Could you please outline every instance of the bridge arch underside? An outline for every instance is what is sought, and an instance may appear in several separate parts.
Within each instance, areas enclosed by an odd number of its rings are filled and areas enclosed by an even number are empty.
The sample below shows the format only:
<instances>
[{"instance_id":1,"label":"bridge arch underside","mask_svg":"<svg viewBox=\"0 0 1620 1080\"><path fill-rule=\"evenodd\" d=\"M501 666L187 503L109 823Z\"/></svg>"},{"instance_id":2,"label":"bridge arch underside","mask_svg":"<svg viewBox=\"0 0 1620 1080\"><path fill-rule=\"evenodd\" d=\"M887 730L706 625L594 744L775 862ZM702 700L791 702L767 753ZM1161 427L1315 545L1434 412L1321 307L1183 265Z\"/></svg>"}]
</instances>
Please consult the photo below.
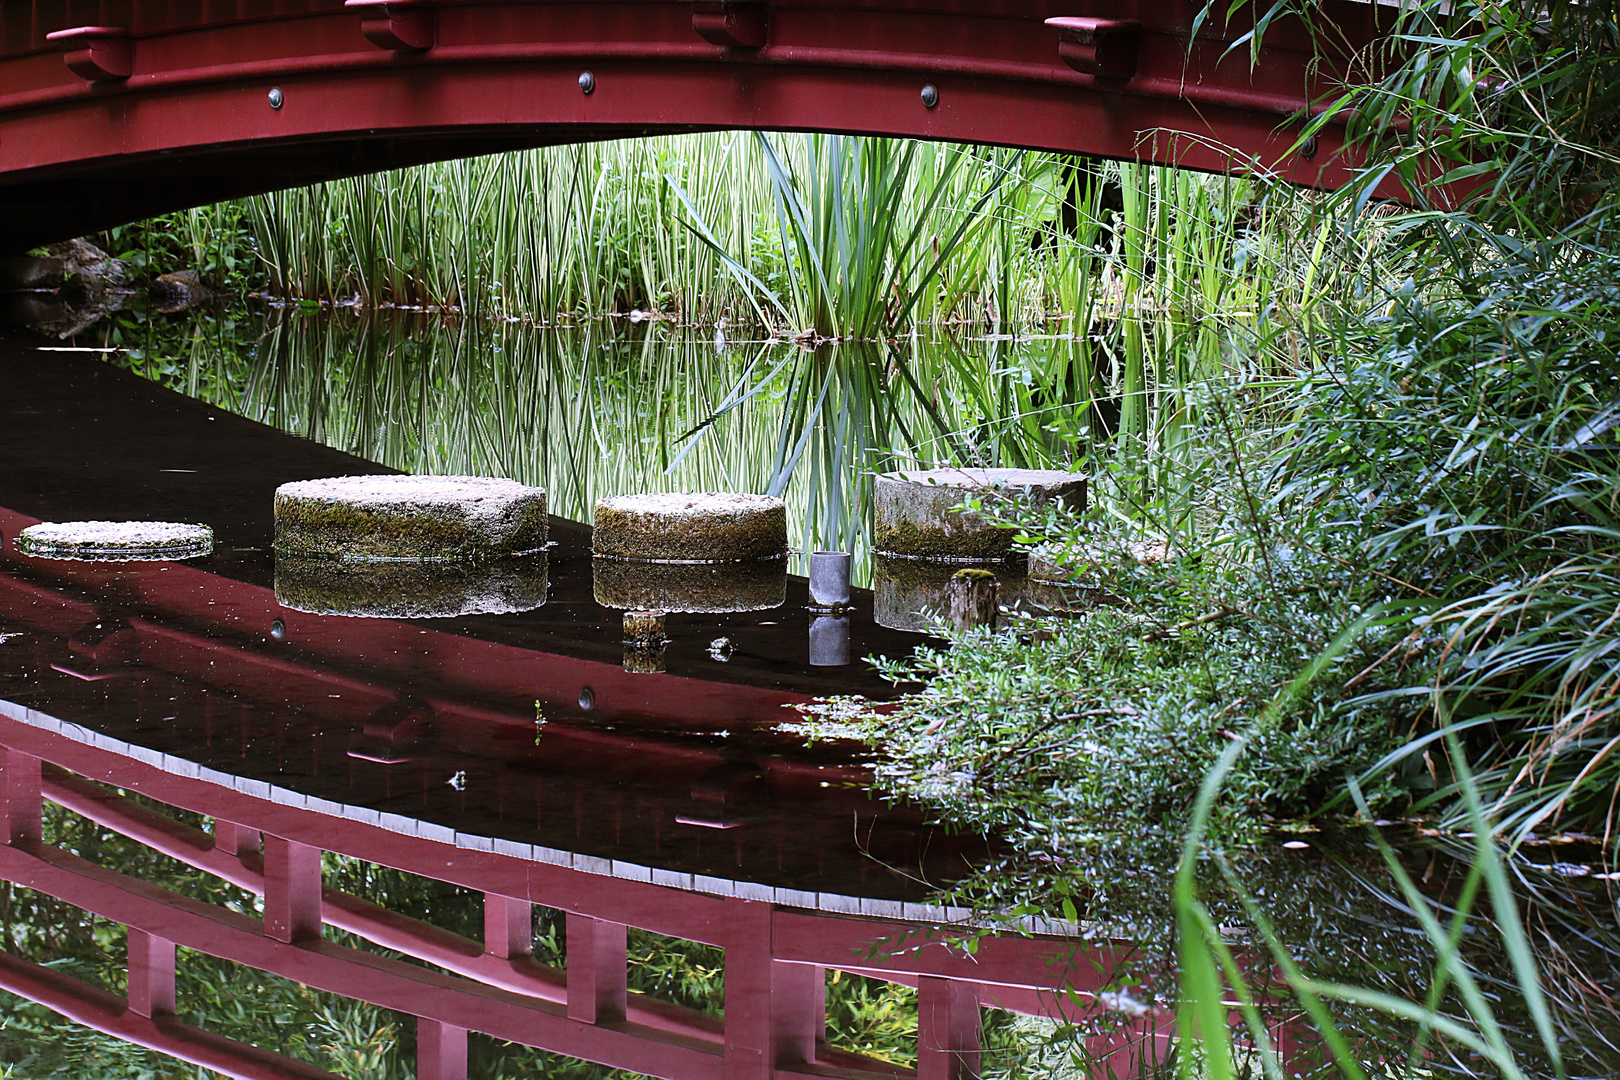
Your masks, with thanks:
<instances>
[{"instance_id":1,"label":"bridge arch underside","mask_svg":"<svg viewBox=\"0 0 1620 1080\"><path fill-rule=\"evenodd\" d=\"M631 136L719 129L816 130L1005 145L1221 170L1263 168L1301 185L1334 189L1352 178L1356 164L1335 124L1301 152L1298 116L1330 91L1379 32L1377 5L1330 0L1321 6L1346 59L1336 61L1299 26L1272 25L1256 66L1246 46L1228 49L1248 28L1232 23L1191 33L1201 4L1184 1L1090 3L1088 16L1052 26L1071 6L1037 0L961 3L896 0L882 7L853 0L775 4L594 0L555 3L340 0L31 0L0 0L0 251L15 251L183 207L372 171L512 149Z\"/></svg>"}]
</instances>

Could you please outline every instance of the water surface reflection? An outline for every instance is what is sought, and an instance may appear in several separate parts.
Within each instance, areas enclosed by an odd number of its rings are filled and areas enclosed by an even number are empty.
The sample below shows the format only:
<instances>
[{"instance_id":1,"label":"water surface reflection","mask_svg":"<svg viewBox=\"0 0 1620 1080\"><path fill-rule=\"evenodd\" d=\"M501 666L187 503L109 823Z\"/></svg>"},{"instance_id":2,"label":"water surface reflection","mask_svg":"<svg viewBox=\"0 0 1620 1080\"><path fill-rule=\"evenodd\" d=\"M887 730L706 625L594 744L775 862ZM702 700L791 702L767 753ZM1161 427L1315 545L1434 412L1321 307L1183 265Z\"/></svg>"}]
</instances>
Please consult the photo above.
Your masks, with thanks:
<instances>
[{"instance_id":1,"label":"water surface reflection","mask_svg":"<svg viewBox=\"0 0 1620 1080\"><path fill-rule=\"evenodd\" d=\"M804 579L790 576L763 610L671 612L662 675L630 669L618 610L592 575L583 516L597 495L669 487L784 490L794 504L798 542L863 548L866 470L958 451L1008 455L1051 444L1014 369L1060 353L1059 345L997 346L939 361L932 384L899 376L891 349L725 351L645 337L351 322L323 328L298 319L267 322L221 350L199 331L189 361L152 376L195 395L186 399L106 364L0 338L0 811L4 988L55 1011L12 1010L40 1046L162 1070L56 1016L240 1076L463 1075L586 1075L614 1069L659 1076L970 1076L994 1049L1017 1069L1120 1076L1171 1070L1173 955L1163 865L1086 867L1074 925L986 938L972 955L915 936L930 926L967 930L935 890L1006 857L991 840L933 828L916 808L888 806L867 791L858 747L805 745L778 730L787 706L829 693L892 693L860 663L820 666ZM399 585L302 579L271 555L270 494L281 481L385 469L495 472L546 486L560 511L544 571L495 588L515 611L475 614L461 601L489 583L442 582L418 592L441 606L387 607ZM1314 972L1422 996L1431 960L1363 841L1313 839L1315 854L1247 858L1238 870ZM1561 1016L1585 1016L1577 1075L1613 1076L1614 895L1596 881L1553 897L1527 874L1527 902L1547 944ZM185 564L115 565L28 559L11 542L31 522L92 517L199 520L215 527L216 552ZM918 639L881 626L873 607L928 593L929 582L894 575L861 592L842 631L847 656L901 653ZM1321 1053L1280 995L1264 1016L1288 1063L1305 1070ZM1412 846L1409 865L1431 894L1450 903L1466 876L1445 850ZM1008 420L974 432L949 383L978 371ZM1373 1016L1347 1016L1369 1057L1398 1061L1410 1032ZM1267 966L1237 903L1217 912L1257 977ZM1470 962L1506 989L1504 958L1471 939ZM1008 867L1009 907L1041 867ZM1521 1003L1500 990L1505 1022L1528 1033ZM1426 1068L1466 1076L1469 1062L1435 1057Z\"/></svg>"}]
</instances>

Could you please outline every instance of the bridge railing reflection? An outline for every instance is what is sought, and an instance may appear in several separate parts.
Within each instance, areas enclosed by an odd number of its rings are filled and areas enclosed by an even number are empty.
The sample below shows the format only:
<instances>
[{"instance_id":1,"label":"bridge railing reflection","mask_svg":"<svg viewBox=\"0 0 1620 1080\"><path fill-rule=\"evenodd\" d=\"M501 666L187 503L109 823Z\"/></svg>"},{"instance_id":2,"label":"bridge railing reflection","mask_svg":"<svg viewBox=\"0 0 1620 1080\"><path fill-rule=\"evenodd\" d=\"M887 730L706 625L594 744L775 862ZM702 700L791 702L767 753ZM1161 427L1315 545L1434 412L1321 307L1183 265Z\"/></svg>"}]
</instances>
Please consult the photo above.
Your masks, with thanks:
<instances>
[{"instance_id":1,"label":"bridge railing reflection","mask_svg":"<svg viewBox=\"0 0 1620 1080\"><path fill-rule=\"evenodd\" d=\"M912 1071L826 1046L825 977L830 967L914 985L919 993L918 1077L946 1080L978 1074L981 1005L1055 1016L1073 1004L1065 993L1100 991L1126 946L1076 944L1048 938L991 937L970 955L918 926L793 909L770 902L709 895L462 849L232 793L230 819L218 817L210 836L77 773L104 774L114 747L93 747L41 727L39 713L0 716L1 877L126 926L130 934L128 1000L11 957L0 963L0 985L97 1029L234 1076L325 1075L184 1024L175 1017L175 948L191 949L418 1018L421 1077L464 1077L468 1031L658 1077L908 1076ZM159 887L42 843L40 806L46 799L264 899L262 921ZM455 860L455 880L484 888L484 940L474 941L324 885L321 867L323 849L370 856L427 877ZM632 926L725 948L725 1019L627 991L626 932ZM202 782L125 757L114 783L175 805L196 803ZM531 957L531 905L539 903L565 911L569 960L564 970L543 965ZM1125 1038L1130 1057L1159 1056L1168 1038L1165 1018L1149 1016ZM442 970L436 971L323 940L328 924ZM871 947L886 940L907 945L887 956Z\"/></svg>"}]
</instances>

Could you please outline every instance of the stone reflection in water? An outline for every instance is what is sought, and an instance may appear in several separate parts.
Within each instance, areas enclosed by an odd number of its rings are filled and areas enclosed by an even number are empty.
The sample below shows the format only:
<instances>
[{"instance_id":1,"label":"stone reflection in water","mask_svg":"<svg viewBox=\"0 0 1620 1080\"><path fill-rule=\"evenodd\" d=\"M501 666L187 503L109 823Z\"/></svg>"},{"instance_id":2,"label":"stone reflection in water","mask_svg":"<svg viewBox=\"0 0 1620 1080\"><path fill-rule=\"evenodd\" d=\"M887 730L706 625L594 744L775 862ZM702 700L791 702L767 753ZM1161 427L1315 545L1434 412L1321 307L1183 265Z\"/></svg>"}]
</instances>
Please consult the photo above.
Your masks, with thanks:
<instances>
[{"instance_id":1,"label":"stone reflection in water","mask_svg":"<svg viewBox=\"0 0 1620 1080\"><path fill-rule=\"evenodd\" d=\"M139 305L141 297L132 284L136 268L81 239L51 245L44 256L13 256L0 258L0 325L29 326L60 339L67 339L90 328L107 317ZM159 309L177 311L186 305Z\"/></svg>"},{"instance_id":2,"label":"stone reflection in water","mask_svg":"<svg viewBox=\"0 0 1620 1080\"><path fill-rule=\"evenodd\" d=\"M949 584L962 567L958 565L876 555L873 559L874 616L878 625L907 632L926 633L935 629L950 610ZM1072 609L1075 591L1027 577L1015 560L981 565L977 568L997 578L1000 606L1011 612L1058 612Z\"/></svg>"},{"instance_id":3,"label":"stone reflection in water","mask_svg":"<svg viewBox=\"0 0 1620 1080\"><path fill-rule=\"evenodd\" d=\"M632 674L656 674L665 671L665 655L669 641L666 635L665 625L666 613L660 610L629 610L623 614L623 670Z\"/></svg>"},{"instance_id":4,"label":"stone reflection in water","mask_svg":"<svg viewBox=\"0 0 1620 1080\"><path fill-rule=\"evenodd\" d=\"M275 598L280 606L314 614L382 618L444 618L485 614L509 614L539 609L546 601L548 586L548 557L543 554L486 562L350 561L278 554L275 564Z\"/></svg>"},{"instance_id":5,"label":"stone reflection in water","mask_svg":"<svg viewBox=\"0 0 1620 1080\"><path fill-rule=\"evenodd\" d=\"M592 562L593 590L597 604L616 609L712 614L766 610L782 606L786 597L786 560L774 559L726 563L660 563L596 557Z\"/></svg>"}]
</instances>

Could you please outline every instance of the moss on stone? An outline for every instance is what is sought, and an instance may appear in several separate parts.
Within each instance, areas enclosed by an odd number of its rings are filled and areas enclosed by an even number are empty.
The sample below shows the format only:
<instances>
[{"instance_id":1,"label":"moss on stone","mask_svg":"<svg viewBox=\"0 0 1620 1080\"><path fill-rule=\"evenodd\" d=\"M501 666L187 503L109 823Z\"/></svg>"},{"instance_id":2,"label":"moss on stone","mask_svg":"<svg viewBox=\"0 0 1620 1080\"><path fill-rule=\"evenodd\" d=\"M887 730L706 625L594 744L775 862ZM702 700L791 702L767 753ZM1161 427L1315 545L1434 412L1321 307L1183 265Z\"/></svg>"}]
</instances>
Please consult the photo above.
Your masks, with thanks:
<instances>
[{"instance_id":1,"label":"moss on stone","mask_svg":"<svg viewBox=\"0 0 1620 1080\"><path fill-rule=\"evenodd\" d=\"M1012 551L1012 532L987 526L975 530L973 526L983 524L976 514L951 514L961 526L954 528L922 526L910 519L876 521L874 529L874 547L878 551L891 556L939 561L1001 561Z\"/></svg>"},{"instance_id":2,"label":"moss on stone","mask_svg":"<svg viewBox=\"0 0 1620 1080\"><path fill-rule=\"evenodd\" d=\"M278 489L274 502L277 550L284 553L356 560L459 560L496 558L540 550L545 546L548 524L544 491L529 488L527 497L513 500L502 515L475 517L466 507L452 500L383 502L349 501L339 498L301 495Z\"/></svg>"},{"instance_id":3,"label":"moss on stone","mask_svg":"<svg viewBox=\"0 0 1620 1080\"><path fill-rule=\"evenodd\" d=\"M77 521L62 523L43 522L23 529L16 538L17 550L30 557L97 561L160 561L198 557L211 553L214 540L213 529L203 525L162 522Z\"/></svg>"},{"instance_id":4,"label":"moss on stone","mask_svg":"<svg viewBox=\"0 0 1620 1080\"><path fill-rule=\"evenodd\" d=\"M773 497L701 493L613 497L597 501L593 519L593 544L596 555L659 562L727 562L766 559L782 556L787 550L786 510L782 501Z\"/></svg>"},{"instance_id":5,"label":"moss on stone","mask_svg":"<svg viewBox=\"0 0 1620 1080\"><path fill-rule=\"evenodd\" d=\"M1085 478L1051 470L947 469L891 473L878 477L874 494L874 548L885 554L940 561L987 562L1003 560L1012 550L1013 532L996 527L976 513L953 509L978 494L986 491L1023 492L1035 503L1059 500L1081 510L1085 503Z\"/></svg>"}]
</instances>

